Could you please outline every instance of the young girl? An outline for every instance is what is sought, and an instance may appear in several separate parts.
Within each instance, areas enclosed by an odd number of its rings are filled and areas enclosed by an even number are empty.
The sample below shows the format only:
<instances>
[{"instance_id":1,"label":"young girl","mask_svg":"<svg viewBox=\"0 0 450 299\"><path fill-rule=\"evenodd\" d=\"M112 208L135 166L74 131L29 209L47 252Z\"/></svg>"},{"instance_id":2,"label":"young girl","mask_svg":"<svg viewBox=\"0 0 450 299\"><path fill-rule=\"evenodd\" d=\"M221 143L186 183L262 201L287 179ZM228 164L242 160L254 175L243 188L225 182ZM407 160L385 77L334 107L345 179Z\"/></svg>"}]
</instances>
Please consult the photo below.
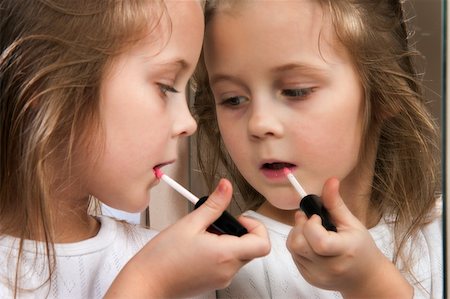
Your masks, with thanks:
<instances>
[{"instance_id":1,"label":"young girl","mask_svg":"<svg viewBox=\"0 0 450 299\"><path fill-rule=\"evenodd\" d=\"M87 210L94 197L113 207L131 212L142 211L148 204L148 190L158 183L153 170L176 161L177 144L180 139L193 133L196 126L186 104L186 87L200 53L204 27L200 1L154 1L42 0L24 1L0 1L0 140L0 298L102 298L119 272L123 268L107 295L113 297L144 295L152 297L175 297L195 295L214 288L226 286L235 272L252 258L266 254L270 247L263 226L249 219L240 220L250 233L239 238L232 236L219 236L206 232L207 227L220 216L231 198L232 189L228 181L222 181L206 203L146 244L157 233L104 217L92 217Z\"/></svg>"},{"instance_id":2,"label":"young girl","mask_svg":"<svg viewBox=\"0 0 450 299\"><path fill-rule=\"evenodd\" d=\"M251 210L244 214L260 220L267 225L273 248L269 256L251 262L242 269L229 287L218 292L221 298L406 298L416 297L440 298L442 294L442 231L438 196L437 139L435 126L426 109L413 59L416 53L409 45L400 1L299 0L295 1L209 1L207 5L203 60L198 68L195 107L199 122L197 145L201 168L211 183L221 162L234 180ZM296 176L308 193L320 194L338 233L325 230L318 215L308 218L298 211L300 198L283 173L286 166Z\"/></svg>"}]
</instances>

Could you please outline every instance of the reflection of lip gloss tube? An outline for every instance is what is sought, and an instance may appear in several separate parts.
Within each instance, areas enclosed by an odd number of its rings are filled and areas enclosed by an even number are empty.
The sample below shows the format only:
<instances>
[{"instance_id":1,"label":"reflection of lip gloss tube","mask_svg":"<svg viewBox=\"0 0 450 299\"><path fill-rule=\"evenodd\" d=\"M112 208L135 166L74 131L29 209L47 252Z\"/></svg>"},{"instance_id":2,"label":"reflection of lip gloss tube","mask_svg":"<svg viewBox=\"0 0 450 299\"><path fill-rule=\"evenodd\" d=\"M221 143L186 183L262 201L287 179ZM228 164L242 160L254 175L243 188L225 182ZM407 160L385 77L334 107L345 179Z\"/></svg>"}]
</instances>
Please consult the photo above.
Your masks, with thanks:
<instances>
[{"instance_id":1,"label":"reflection of lip gloss tube","mask_svg":"<svg viewBox=\"0 0 450 299\"><path fill-rule=\"evenodd\" d=\"M288 168L284 168L283 171L286 176L295 189L301 197L300 206L301 210L303 210L309 219L313 214L319 215L322 221L322 225L328 230L337 232L335 225L331 222L329 213L325 208L322 203L319 196L312 194L307 194L295 177L292 173Z\"/></svg>"},{"instance_id":2,"label":"reflection of lip gloss tube","mask_svg":"<svg viewBox=\"0 0 450 299\"><path fill-rule=\"evenodd\" d=\"M233 216L226 211L224 211L221 215L208 229L208 231L218 234L225 234L232 235L240 237L248 232L246 228L241 225ZM156 177L166 182L170 186L186 198L192 203L193 203L196 209L200 206L209 198L205 196L199 199L189 191L182 186L174 180L162 172L159 168L155 168L154 171Z\"/></svg>"}]
</instances>

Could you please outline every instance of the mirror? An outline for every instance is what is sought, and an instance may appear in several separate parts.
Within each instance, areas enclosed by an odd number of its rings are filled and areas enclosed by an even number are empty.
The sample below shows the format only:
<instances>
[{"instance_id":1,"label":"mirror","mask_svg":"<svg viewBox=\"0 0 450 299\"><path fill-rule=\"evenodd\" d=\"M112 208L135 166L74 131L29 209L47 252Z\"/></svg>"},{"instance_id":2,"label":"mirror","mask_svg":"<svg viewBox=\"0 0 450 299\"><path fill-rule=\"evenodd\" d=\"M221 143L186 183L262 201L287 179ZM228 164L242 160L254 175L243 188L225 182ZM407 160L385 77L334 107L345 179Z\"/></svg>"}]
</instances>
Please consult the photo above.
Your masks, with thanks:
<instances>
[{"instance_id":1,"label":"mirror","mask_svg":"<svg viewBox=\"0 0 450 299\"><path fill-rule=\"evenodd\" d=\"M446 71L449 69L448 60L450 53L447 46L449 28L447 18L449 11L446 0L413 0L412 3L415 8L415 18L413 21L416 27L416 33L417 47L425 57L426 61L425 70L424 83L426 87L426 94L430 100L430 109L435 117L441 129L442 143L442 160L441 158L442 168L443 217L444 263L443 267L444 277L444 293L442 298L447 298L448 290L450 282L447 272L450 266L448 259L450 244L448 240L448 231L450 231L450 225L446 219L450 212L446 199L446 194L450 187L448 177L450 170L447 161L448 154L450 154L448 140L450 140L450 134L447 125L447 117L450 112L446 100L448 97L448 87L450 83L449 77Z\"/></svg>"},{"instance_id":2,"label":"mirror","mask_svg":"<svg viewBox=\"0 0 450 299\"><path fill-rule=\"evenodd\" d=\"M424 57L423 61L418 61L419 69L424 71L424 77L425 93L426 97L429 101L429 108L442 131L442 134L447 134L446 140L450 140L450 135L445 130L445 115L444 111L445 105L445 82L450 82L444 78L446 68L445 65L446 59L444 54L445 38L444 34L450 30L447 26L446 19L446 0L404 0L405 16L409 19L408 23L414 28L415 32L411 38L410 42L414 44ZM191 166L189 178L190 182L190 188L197 194L203 194L206 192L202 182L202 177L197 168L195 158L196 154L195 145L191 143ZM240 212L240 204L233 203L230 209L231 212L236 214ZM442 159L442 166L445 166L445 157L443 154ZM442 297L447 299L447 287L445 287L445 296ZM443 182L445 182L445 172L442 171ZM443 139L441 144L445 147L445 139ZM442 184L442 192L446 189L444 184ZM446 207L444 193L444 207ZM450 113L450 108L447 108L448 113ZM445 211L443 221L445 222ZM448 229L450 232L450 224Z\"/></svg>"}]
</instances>

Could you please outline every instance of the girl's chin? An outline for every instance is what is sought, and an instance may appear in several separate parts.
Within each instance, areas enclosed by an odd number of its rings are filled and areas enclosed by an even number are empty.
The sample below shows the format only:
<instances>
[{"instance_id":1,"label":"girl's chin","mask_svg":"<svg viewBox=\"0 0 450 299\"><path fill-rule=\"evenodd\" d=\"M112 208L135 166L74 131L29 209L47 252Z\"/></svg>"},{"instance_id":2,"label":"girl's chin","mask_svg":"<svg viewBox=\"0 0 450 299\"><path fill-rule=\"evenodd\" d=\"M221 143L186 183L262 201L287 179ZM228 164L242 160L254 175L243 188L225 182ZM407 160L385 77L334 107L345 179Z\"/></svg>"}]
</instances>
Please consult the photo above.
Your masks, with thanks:
<instances>
[{"instance_id":1,"label":"girl's chin","mask_svg":"<svg viewBox=\"0 0 450 299\"><path fill-rule=\"evenodd\" d=\"M299 209L300 199L299 197L290 198L287 196L283 197L281 194L276 196L270 197L265 197L266 201L272 206L280 210L294 210Z\"/></svg>"},{"instance_id":2,"label":"girl's chin","mask_svg":"<svg viewBox=\"0 0 450 299\"><path fill-rule=\"evenodd\" d=\"M299 205L291 206L293 205L286 206L282 205L284 206L274 206L277 208L281 210L288 211L294 211L299 209Z\"/></svg>"}]
</instances>

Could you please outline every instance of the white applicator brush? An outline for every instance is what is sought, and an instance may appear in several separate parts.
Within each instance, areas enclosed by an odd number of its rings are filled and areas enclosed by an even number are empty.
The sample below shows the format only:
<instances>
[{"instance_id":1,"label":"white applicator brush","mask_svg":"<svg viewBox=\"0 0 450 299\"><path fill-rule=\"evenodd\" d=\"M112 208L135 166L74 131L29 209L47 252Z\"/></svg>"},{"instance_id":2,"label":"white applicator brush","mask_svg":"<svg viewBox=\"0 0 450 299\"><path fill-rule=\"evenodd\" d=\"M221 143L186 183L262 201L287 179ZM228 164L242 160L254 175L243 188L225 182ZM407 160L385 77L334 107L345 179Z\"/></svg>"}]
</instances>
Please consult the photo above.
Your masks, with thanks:
<instances>
[{"instance_id":1,"label":"white applicator brush","mask_svg":"<svg viewBox=\"0 0 450 299\"><path fill-rule=\"evenodd\" d=\"M307 194L295 177L292 173L288 168L284 168L283 171L294 188L299 194L301 199L300 204L300 209L304 211L309 219L314 213L320 216L322 221L322 225L328 230L337 232L335 225L331 222L329 213L328 212L323 205L319 196L312 194Z\"/></svg>"},{"instance_id":2,"label":"white applicator brush","mask_svg":"<svg viewBox=\"0 0 450 299\"><path fill-rule=\"evenodd\" d=\"M241 225L233 216L226 211L224 211L221 215L208 229L208 231L218 234L225 234L232 235L240 237L248 232L246 228ZM193 194L178 183L174 180L162 172L159 168L155 168L154 171L156 177L166 182L170 186L194 204L195 210L200 206L207 200L208 196L205 196L200 199Z\"/></svg>"},{"instance_id":3,"label":"white applicator brush","mask_svg":"<svg viewBox=\"0 0 450 299\"><path fill-rule=\"evenodd\" d=\"M197 197L178 183L174 180L162 172L159 168L155 168L154 171L156 177L164 181L170 186L182 195L192 203L195 205L199 200L199 198Z\"/></svg>"}]
</instances>

